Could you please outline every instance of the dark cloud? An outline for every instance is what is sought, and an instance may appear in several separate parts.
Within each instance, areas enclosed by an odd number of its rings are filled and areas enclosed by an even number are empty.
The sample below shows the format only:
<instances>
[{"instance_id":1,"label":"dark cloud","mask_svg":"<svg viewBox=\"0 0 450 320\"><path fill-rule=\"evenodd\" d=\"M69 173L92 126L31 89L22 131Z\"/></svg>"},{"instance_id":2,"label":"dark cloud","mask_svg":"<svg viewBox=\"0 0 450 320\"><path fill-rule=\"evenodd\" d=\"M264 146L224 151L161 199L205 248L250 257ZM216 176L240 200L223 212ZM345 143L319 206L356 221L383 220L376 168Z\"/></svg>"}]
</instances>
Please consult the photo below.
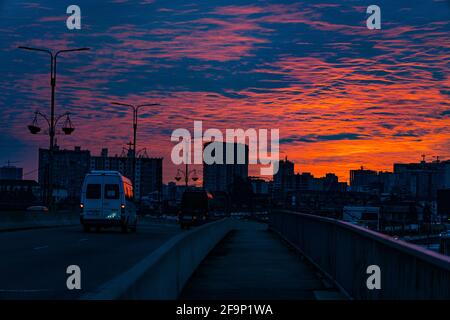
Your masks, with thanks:
<instances>
[{"instance_id":1,"label":"dark cloud","mask_svg":"<svg viewBox=\"0 0 450 320\"><path fill-rule=\"evenodd\" d=\"M323 141L328 141L351 140L358 140L363 139L368 137L360 134L350 133L338 133L340 134L318 135L311 135L303 136L295 135L279 139L281 144L301 142L311 143Z\"/></svg>"}]
</instances>

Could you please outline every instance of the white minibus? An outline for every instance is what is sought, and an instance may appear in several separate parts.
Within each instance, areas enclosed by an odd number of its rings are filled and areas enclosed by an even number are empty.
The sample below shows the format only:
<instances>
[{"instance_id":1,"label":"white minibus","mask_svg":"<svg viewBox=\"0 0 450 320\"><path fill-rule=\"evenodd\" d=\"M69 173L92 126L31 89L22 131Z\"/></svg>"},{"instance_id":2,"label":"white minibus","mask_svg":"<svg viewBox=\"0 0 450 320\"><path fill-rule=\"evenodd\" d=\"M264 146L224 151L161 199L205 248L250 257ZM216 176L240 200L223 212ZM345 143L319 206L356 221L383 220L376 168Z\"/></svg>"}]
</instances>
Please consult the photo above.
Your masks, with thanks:
<instances>
[{"instance_id":1,"label":"white minibus","mask_svg":"<svg viewBox=\"0 0 450 320\"><path fill-rule=\"evenodd\" d=\"M137 222L136 207L133 201L134 200L133 187L130 180L116 171L93 171L86 175L82 186L81 201L80 205L81 211L80 220L83 227L86 232L90 232L93 227L98 231L103 227L121 227L122 232L136 231Z\"/></svg>"}]
</instances>

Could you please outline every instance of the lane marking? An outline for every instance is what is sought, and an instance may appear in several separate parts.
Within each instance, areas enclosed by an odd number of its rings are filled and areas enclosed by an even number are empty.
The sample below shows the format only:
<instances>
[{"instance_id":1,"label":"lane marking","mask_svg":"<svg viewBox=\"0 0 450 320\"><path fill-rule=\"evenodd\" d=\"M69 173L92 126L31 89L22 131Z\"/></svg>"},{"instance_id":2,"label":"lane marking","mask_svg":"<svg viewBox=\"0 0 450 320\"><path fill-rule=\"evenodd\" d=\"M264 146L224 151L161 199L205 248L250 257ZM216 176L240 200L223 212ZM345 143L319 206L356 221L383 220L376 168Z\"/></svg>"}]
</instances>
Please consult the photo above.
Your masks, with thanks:
<instances>
[{"instance_id":1,"label":"lane marking","mask_svg":"<svg viewBox=\"0 0 450 320\"><path fill-rule=\"evenodd\" d=\"M78 241L80 242L85 241L89 241L88 240L87 238L83 238Z\"/></svg>"},{"instance_id":2,"label":"lane marking","mask_svg":"<svg viewBox=\"0 0 450 320\"><path fill-rule=\"evenodd\" d=\"M39 250L44 249L49 247L50 246L47 245L43 246L35 247L34 250Z\"/></svg>"}]
</instances>

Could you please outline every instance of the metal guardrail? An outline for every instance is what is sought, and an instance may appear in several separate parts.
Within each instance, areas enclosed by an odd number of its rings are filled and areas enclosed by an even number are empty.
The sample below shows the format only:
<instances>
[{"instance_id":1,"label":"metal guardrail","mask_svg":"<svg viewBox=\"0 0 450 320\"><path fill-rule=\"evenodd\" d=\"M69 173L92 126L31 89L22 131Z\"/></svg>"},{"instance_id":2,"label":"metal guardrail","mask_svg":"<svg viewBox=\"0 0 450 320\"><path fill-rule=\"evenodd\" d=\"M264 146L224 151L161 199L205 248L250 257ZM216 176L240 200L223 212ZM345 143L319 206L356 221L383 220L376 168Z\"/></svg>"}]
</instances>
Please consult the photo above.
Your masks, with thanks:
<instances>
[{"instance_id":1,"label":"metal guardrail","mask_svg":"<svg viewBox=\"0 0 450 320\"><path fill-rule=\"evenodd\" d=\"M354 299L450 299L450 257L429 251L417 246L346 222L333 219L287 211L275 211L269 214L269 226L297 249L337 285L345 294ZM381 289L375 289L369 290L366 284L369 275L366 271L369 265L378 265L381 270Z\"/></svg>"}]
</instances>

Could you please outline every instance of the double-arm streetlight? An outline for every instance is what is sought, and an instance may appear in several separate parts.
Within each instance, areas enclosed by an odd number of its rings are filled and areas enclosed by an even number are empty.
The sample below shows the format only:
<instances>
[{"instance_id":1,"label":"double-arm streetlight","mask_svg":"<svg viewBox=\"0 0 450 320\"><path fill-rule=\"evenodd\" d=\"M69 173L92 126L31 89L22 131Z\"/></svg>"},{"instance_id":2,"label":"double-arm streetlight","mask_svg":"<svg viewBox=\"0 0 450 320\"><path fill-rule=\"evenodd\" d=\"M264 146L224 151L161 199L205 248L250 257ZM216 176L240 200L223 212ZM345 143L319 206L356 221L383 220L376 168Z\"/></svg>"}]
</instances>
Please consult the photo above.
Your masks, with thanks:
<instances>
[{"instance_id":1,"label":"double-arm streetlight","mask_svg":"<svg viewBox=\"0 0 450 320\"><path fill-rule=\"evenodd\" d=\"M66 116L66 120L62 130L66 135L70 135L74 130L71 121L69 117L69 113L65 113L60 116L55 117L55 91L56 85L57 63L57 58L60 54L72 52L85 51L90 50L90 48L82 48L59 50L55 52L45 49L28 47L24 46L17 47L24 50L42 52L48 54L50 57L50 74L51 96L51 102L50 119L45 115L36 110L35 117L32 124L28 126L30 133L35 134L39 133L41 130L37 123L37 117L38 115L45 119L49 127L48 134L50 138L49 155L49 175L47 193L47 202L51 208L52 206L52 185L53 163L53 153L55 145L55 128L58 122L62 117Z\"/></svg>"},{"instance_id":2,"label":"double-arm streetlight","mask_svg":"<svg viewBox=\"0 0 450 320\"><path fill-rule=\"evenodd\" d=\"M41 131L41 127L38 124L38 116L42 117L46 122L48 125L48 133L50 133L51 129L51 122L46 115L42 113L39 111L35 111L35 116L32 122L28 127L29 130L31 134L37 134ZM54 124L54 129L53 127L54 131L58 123L61 118L66 117L66 119L62 128L63 133L66 135L70 135L75 130L70 119L70 114L71 113L67 112L59 116L55 117Z\"/></svg>"},{"instance_id":3,"label":"double-arm streetlight","mask_svg":"<svg viewBox=\"0 0 450 320\"><path fill-rule=\"evenodd\" d=\"M182 176L184 177L184 181L186 189L187 189L189 181L189 179L192 174L192 181L196 182L198 179L197 172L195 169L191 170L189 170L189 165L188 167L190 156L188 152L185 152L187 153L183 155L185 159L185 170L179 169L178 168L177 173L174 179L178 182L182 180ZM190 141L186 143L190 144Z\"/></svg>"},{"instance_id":4,"label":"double-arm streetlight","mask_svg":"<svg viewBox=\"0 0 450 320\"><path fill-rule=\"evenodd\" d=\"M50 149L51 152L54 147L55 127L59 118L55 120L55 90L56 86L57 64L57 57L61 54L71 52L86 51L91 49L89 48L83 48L60 50L53 53L52 51L45 49L36 48L21 46L17 47L20 49L32 51L43 52L49 54L51 61L50 68L51 66L50 73L51 97L51 108L50 119L44 116L47 121L49 125ZM36 134L35 129L29 128L31 133ZM74 132L69 130L70 131L63 131L67 134ZM41 116L43 115L39 113Z\"/></svg>"},{"instance_id":5,"label":"double-arm streetlight","mask_svg":"<svg viewBox=\"0 0 450 320\"><path fill-rule=\"evenodd\" d=\"M134 185L136 183L135 178L136 172L135 174L136 166L136 149L137 133L138 117L138 113L141 108L145 107L156 106L160 106L160 104L156 103L143 104L137 105L122 103L116 102L112 102L113 105L129 107L133 110L133 141L132 158L133 156L132 165L132 180Z\"/></svg>"},{"instance_id":6,"label":"double-arm streetlight","mask_svg":"<svg viewBox=\"0 0 450 320\"><path fill-rule=\"evenodd\" d=\"M187 161L186 160L185 169L185 170L178 169L177 172L177 176L176 174L175 180L179 182L182 178L182 175L184 178L185 186L187 189L188 185L190 176L192 175L192 181L196 182L198 179L197 172L195 169L191 170L189 170Z\"/></svg>"}]
</instances>

